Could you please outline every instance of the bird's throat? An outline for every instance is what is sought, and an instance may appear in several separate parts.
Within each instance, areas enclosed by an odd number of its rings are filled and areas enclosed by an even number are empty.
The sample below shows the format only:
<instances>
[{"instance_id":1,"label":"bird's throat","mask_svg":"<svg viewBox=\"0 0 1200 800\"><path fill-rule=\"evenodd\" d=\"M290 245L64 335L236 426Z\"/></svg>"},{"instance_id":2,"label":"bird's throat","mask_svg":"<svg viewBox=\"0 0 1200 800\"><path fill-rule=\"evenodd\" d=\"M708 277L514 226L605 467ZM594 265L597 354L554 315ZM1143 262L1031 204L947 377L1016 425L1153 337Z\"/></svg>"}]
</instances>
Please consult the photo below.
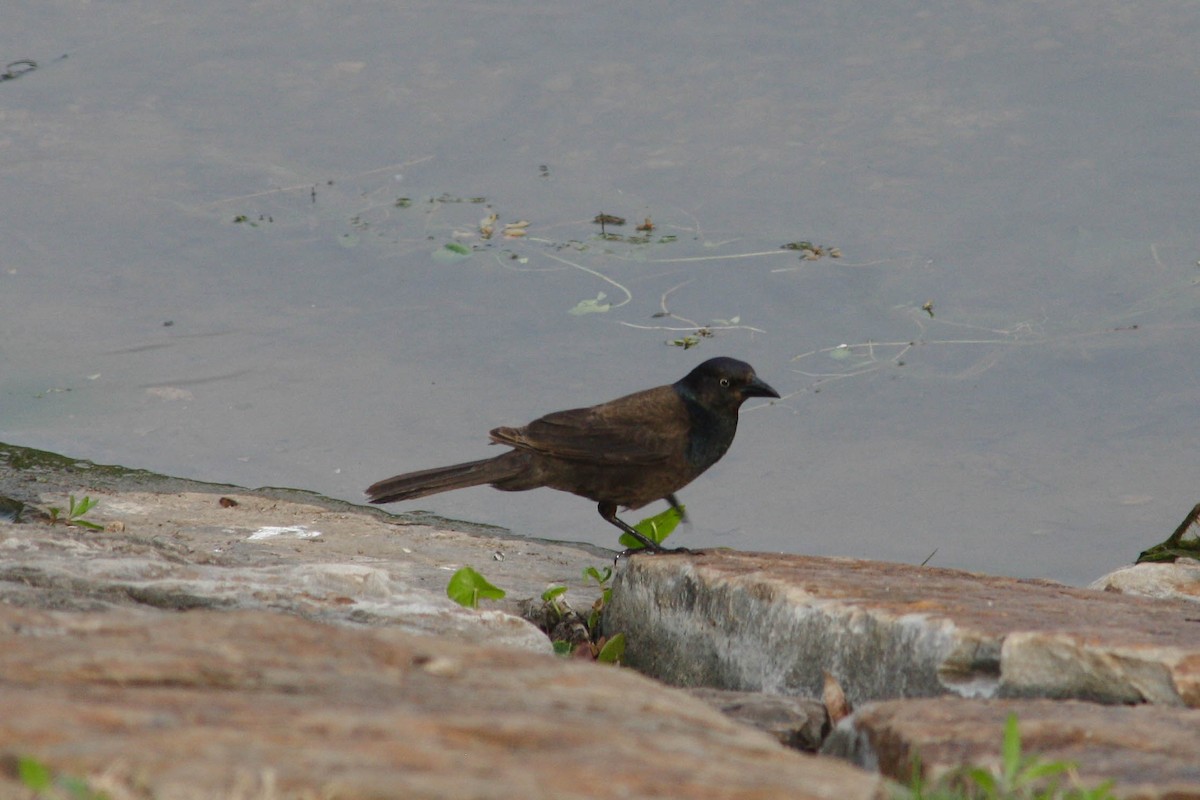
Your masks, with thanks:
<instances>
[{"instance_id":1,"label":"bird's throat","mask_svg":"<svg viewBox=\"0 0 1200 800\"><path fill-rule=\"evenodd\" d=\"M697 475L720 459L729 448L736 432L738 412L724 413L722 409L712 409L685 394L680 395L687 409L690 425L687 452L687 459L690 466L697 470Z\"/></svg>"}]
</instances>

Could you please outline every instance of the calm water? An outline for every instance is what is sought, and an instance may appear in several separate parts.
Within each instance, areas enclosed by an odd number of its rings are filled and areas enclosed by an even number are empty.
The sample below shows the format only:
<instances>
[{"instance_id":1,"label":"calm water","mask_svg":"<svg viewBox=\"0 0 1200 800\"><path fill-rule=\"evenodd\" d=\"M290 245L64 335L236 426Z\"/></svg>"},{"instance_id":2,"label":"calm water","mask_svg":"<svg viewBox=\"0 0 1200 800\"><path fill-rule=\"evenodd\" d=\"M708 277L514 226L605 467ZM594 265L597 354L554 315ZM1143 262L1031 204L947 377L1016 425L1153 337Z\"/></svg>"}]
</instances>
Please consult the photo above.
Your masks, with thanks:
<instances>
[{"instance_id":1,"label":"calm water","mask_svg":"<svg viewBox=\"0 0 1200 800\"><path fill-rule=\"evenodd\" d=\"M39 69L0 83L0 439L99 461L248 486L288 485L355 500L368 483L396 472L487 456L486 430L677 379L702 359L722 353L748 359L786 398L748 408L731 454L681 494L695 520L680 543L921 562L992 572L1086 582L1163 539L1198 499L1200 390L1193 351L1200 328L1200 252L1196 216L1200 171L1200 6L1190 2L926 3L531 3L19 2L5 10L0 61L35 60ZM616 544L589 502L547 491L509 496L483 487L399 506L505 526L529 535ZM602 211L629 219L604 241L592 218ZM800 240L826 248L815 261L779 247ZM689 349L665 344L704 326L714 333ZM504 224L526 221L525 237L504 239Z\"/></svg>"}]
</instances>

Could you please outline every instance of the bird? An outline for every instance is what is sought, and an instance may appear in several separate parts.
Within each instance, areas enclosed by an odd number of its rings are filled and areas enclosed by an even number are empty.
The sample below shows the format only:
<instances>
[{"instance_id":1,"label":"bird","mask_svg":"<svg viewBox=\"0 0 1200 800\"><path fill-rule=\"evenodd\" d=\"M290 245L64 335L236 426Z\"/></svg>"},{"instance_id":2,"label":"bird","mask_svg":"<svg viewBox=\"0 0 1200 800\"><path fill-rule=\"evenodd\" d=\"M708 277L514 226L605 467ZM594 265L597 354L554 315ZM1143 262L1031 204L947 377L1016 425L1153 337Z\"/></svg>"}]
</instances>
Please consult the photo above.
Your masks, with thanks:
<instances>
[{"instance_id":1,"label":"bird","mask_svg":"<svg viewBox=\"0 0 1200 800\"><path fill-rule=\"evenodd\" d=\"M513 448L495 457L397 475L375 483L365 490L370 503L379 504L411 500L451 490L486 484L503 491L525 491L546 486L595 501L601 518L638 540L649 553L667 550L617 517L618 508L635 510L661 498L683 516L676 493L724 456L735 436L740 405L751 397L780 398L779 393L758 377L751 365L728 356L705 360L677 382L633 393L598 405L550 413L522 427L497 427L490 432L491 443Z\"/></svg>"}]
</instances>

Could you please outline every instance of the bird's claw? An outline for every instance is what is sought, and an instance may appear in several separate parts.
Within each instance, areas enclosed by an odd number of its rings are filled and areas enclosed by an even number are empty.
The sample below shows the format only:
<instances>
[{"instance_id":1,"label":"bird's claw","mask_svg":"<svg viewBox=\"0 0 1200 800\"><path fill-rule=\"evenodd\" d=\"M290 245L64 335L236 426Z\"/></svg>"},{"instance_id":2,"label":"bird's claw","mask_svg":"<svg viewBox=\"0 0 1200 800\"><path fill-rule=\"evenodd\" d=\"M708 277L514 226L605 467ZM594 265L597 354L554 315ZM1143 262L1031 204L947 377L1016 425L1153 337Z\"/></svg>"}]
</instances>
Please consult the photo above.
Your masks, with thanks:
<instances>
[{"instance_id":1,"label":"bird's claw","mask_svg":"<svg viewBox=\"0 0 1200 800\"><path fill-rule=\"evenodd\" d=\"M635 554L646 554L652 556L678 554L685 555L700 554L704 551L695 551L686 547L666 548L660 546L652 549L644 547L632 548L628 548L618 553L614 560L614 564L622 558L628 557Z\"/></svg>"}]
</instances>

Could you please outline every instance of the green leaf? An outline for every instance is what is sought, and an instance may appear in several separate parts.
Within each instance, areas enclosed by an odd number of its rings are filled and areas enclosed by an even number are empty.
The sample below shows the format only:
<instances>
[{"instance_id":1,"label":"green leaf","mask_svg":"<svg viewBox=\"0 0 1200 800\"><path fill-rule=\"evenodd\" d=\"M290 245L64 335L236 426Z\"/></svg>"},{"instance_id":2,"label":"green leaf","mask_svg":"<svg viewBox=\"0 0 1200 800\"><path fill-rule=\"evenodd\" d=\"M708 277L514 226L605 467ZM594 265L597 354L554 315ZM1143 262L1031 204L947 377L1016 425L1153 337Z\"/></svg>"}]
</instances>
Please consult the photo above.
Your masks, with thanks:
<instances>
[{"instance_id":1,"label":"green leaf","mask_svg":"<svg viewBox=\"0 0 1200 800\"><path fill-rule=\"evenodd\" d=\"M72 517L82 516L98 504L98 500L93 499L88 496L84 496L81 501L77 503L74 495L69 495L69 516Z\"/></svg>"},{"instance_id":2,"label":"green leaf","mask_svg":"<svg viewBox=\"0 0 1200 800\"><path fill-rule=\"evenodd\" d=\"M1025 785L1036 783L1045 779L1052 778L1069 773L1075 767L1074 763L1062 761L1043 761L1034 758L1024 766L1018 777L1018 784Z\"/></svg>"},{"instance_id":3,"label":"green leaf","mask_svg":"<svg viewBox=\"0 0 1200 800\"><path fill-rule=\"evenodd\" d=\"M596 567L592 566L587 568L583 572L583 577L585 581L590 577L596 581L598 585L603 586L611 579L613 571L611 567L605 567L602 573Z\"/></svg>"},{"instance_id":4,"label":"green leaf","mask_svg":"<svg viewBox=\"0 0 1200 800\"><path fill-rule=\"evenodd\" d=\"M105 530L104 526L90 521L77 519L71 521L71 525L97 531L101 531Z\"/></svg>"},{"instance_id":5,"label":"green leaf","mask_svg":"<svg viewBox=\"0 0 1200 800\"><path fill-rule=\"evenodd\" d=\"M617 633L607 641L600 651L597 656L597 661L604 663L619 663L623 657L625 650L625 638L623 633Z\"/></svg>"},{"instance_id":6,"label":"green leaf","mask_svg":"<svg viewBox=\"0 0 1200 800\"><path fill-rule=\"evenodd\" d=\"M506 596L506 592L490 583L479 573L470 567L463 567L453 574L447 586L447 595L456 602L468 608L477 608L479 598L494 599L501 599Z\"/></svg>"},{"instance_id":7,"label":"green leaf","mask_svg":"<svg viewBox=\"0 0 1200 800\"><path fill-rule=\"evenodd\" d=\"M568 587L564 585L560 585L558 586L553 586L547 589L542 593L541 598L544 602L550 602L562 595L567 591Z\"/></svg>"},{"instance_id":8,"label":"green leaf","mask_svg":"<svg viewBox=\"0 0 1200 800\"><path fill-rule=\"evenodd\" d=\"M468 247L460 243L452 242L445 245L432 253L433 259L440 263L455 263L466 259L471 256L472 250Z\"/></svg>"},{"instance_id":9,"label":"green leaf","mask_svg":"<svg viewBox=\"0 0 1200 800\"><path fill-rule=\"evenodd\" d=\"M681 513L672 507L659 514L642 520L632 527L640 533L657 544L661 544L674 530L682 519ZM644 545L626 532L620 535L619 542L628 549L642 549Z\"/></svg>"},{"instance_id":10,"label":"green leaf","mask_svg":"<svg viewBox=\"0 0 1200 800\"><path fill-rule=\"evenodd\" d=\"M565 657L571 655L573 651L573 647L570 642L563 640L558 640L553 642L553 652L557 655Z\"/></svg>"},{"instance_id":11,"label":"green leaf","mask_svg":"<svg viewBox=\"0 0 1200 800\"><path fill-rule=\"evenodd\" d=\"M1002 750L1002 758L1003 780L1007 786L1012 787L1019 771L1021 763L1021 745L1018 721L1016 714L1010 713L1006 720L1003 737Z\"/></svg>"},{"instance_id":12,"label":"green leaf","mask_svg":"<svg viewBox=\"0 0 1200 800\"><path fill-rule=\"evenodd\" d=\"M971 767L964 771L967 778L971 781L988 796L994 796L997 792L997 782L995 777L990 770L980 767Z\"/></svg>"},{"instance_id":13,"label":"green leaf","mask_svg":"<svg viewBox=\"0 0 1200 800\"><path fill-rule=\"evenodd\" d=\"M37 792L42 792L52 788L53 778L51 771L45 764L30 757L20 756L17 762L17 771L19 780L27 787Z\"/></svg>"},{"instance_id":14,"label":"green leaf","mask_svg":"<svg viewBox=\"0 0 1200 800\"><path fill-rule=\"evenodd\" d=\"M1067 791L1064 796L1065 800L1116 800L1112 792L1112 788L1116 782L1112 780L1107 780L1090 789L1080 787Z\"/></svg>"}]
</instances>

